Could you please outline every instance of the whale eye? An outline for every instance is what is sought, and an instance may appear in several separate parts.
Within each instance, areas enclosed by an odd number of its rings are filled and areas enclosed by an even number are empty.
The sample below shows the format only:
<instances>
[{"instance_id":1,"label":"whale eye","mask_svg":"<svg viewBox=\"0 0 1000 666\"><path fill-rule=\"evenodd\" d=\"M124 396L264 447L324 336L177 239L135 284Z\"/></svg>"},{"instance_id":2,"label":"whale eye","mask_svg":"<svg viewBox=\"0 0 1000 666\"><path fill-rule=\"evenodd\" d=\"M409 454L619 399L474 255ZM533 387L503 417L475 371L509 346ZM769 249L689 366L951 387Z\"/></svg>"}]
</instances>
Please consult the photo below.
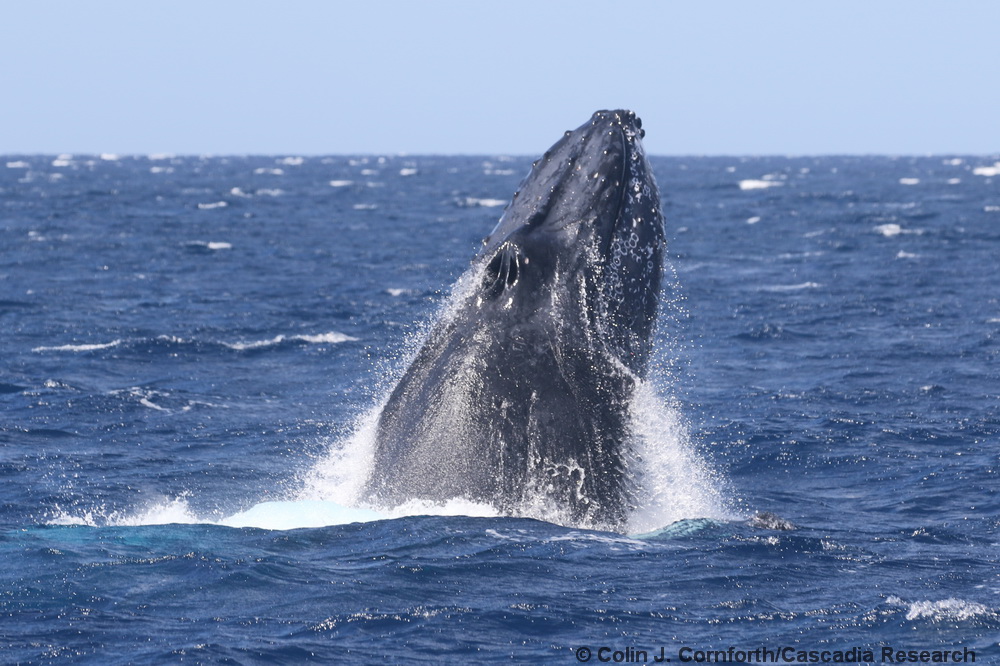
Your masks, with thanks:
<instances>
[{"instance_id":1,"label":"whale eye","mask_svg":"<svg viewBox=\"0 0 1000 666\"><path fill-rule=\"evenodd\" d=\"M506 243L501 247L487 265L483 279L484 296L489 299L496 298L506 290L515 286L519 276L522 256L516 246Z\"/></svg>"}]
</instances>

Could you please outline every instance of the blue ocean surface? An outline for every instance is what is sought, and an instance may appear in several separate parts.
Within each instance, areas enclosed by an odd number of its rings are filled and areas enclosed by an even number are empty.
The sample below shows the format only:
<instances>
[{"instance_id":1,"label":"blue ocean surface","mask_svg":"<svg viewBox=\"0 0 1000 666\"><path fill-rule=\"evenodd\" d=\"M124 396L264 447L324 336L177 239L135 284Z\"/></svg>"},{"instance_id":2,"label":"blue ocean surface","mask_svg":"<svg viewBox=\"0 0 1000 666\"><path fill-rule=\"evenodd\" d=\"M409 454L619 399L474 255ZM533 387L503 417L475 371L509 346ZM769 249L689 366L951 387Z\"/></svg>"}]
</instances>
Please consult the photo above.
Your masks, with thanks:
<instances>
[{"instance_id":1,"label":"blue ocean surface","mask_svg":"<svg viewBox=\"0 0 1000 666\"><path fill-rule=\"evenodd\" d=\"M602 663L652 663L661 652L675 663L744 651L744 663L780 663L769 656L858 650L851 663L883 663L883 650L976 652L978 664L1000 662L1000 156L872 157L651 158L662 194L669 242L655 368L632 405L644 473L652 482L624 535L560 525L550 515L498 516L488 507L462 502L374 510L361 497L377 409L530 165L531 157L235 157L6 155L0 166L0 663Z\"/></svg>"}]
</instances>

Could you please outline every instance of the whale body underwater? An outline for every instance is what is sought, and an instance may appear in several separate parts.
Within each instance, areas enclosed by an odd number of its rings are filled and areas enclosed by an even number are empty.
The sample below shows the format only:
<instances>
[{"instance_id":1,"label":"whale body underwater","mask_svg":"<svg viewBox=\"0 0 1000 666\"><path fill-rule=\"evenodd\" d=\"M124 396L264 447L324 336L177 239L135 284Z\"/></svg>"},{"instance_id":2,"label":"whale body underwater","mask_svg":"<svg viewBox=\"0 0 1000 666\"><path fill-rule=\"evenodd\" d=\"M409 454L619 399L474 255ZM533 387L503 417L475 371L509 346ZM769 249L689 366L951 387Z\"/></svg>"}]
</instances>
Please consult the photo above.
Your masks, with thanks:
<instances>
[{"instance_id":1,"label":"whale body underwater","mask_svg":"<svg viewBox=\"0 0 1000 666\"><path fill-rule=\"evenodd\" d=\"M364 492L373 506L395 506L413 499L442 502L457 498L488 504L504 515L536 515L553 510L563 524L621 531L636 501L630 452L630 402L637 382L646 376L657 312L665 240L659 192L643 150L641 121L631 110L597 111L588 122L567 133L535 162L467 272L453 290L452 299L384 404L376 425L373 461Z\"/></svg>"}]
</instances>

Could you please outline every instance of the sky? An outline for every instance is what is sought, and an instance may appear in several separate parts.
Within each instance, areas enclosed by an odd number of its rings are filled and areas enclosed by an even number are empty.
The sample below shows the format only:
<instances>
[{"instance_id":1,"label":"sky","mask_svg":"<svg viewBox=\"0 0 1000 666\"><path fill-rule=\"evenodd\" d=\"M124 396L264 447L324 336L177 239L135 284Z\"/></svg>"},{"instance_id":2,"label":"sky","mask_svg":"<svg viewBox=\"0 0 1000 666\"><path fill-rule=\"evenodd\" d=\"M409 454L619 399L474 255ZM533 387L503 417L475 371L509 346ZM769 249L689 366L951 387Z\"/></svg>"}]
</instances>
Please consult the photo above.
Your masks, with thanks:
<instances>
[{"instance_id":1,"label":"sky","mask_svg":"<svg viewBox=\"0 0 1000 666\"><path fill-rule=\"evenodd\" d=\"M537 155L600 108L633 108L644 121L646 152L657 155L1000 154L1000 2L993 0L636 0L620 3L586 0L349 0L87 0L0 0L0 38L5 62L0 71L0 154L455 154Z\"/></svg>"}]
</instances>

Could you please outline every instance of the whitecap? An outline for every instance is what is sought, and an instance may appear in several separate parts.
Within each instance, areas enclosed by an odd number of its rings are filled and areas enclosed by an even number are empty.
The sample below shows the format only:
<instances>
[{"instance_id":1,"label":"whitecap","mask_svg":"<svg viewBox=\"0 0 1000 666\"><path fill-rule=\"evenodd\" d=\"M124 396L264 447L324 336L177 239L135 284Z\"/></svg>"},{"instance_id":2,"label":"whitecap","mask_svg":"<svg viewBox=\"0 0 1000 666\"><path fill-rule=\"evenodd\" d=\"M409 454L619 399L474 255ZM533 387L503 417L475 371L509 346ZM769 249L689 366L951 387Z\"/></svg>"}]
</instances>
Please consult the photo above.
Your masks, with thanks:
<instances>
[{"instance_id":1,"label":"whitecap","mask_svg":"<svg viewBox=\"0 0 1000 666\"><path fill-rule=\"evenodd\" d=\"M108 153L100 153L100 159L104 161L117 161L121 158L116 154Z\"/></svg>"},{"instance_id":2,"label":"whitecap","mask_svg":"<svg viewBox=\"0 0 1000 666\"><path fill-rule=\"evenodd\" d=\"M357 338L338 332L329 332L327 333L311 335L306 334L290 336L280 334L272 338L264 340L245 342L221 343L225 346L238 351L264 348L277 345L289 340L296 340L312 344L336 344L351 341L356 341Z\"/></svg>"},{"instance_id":3,"label":"whitecap","mask_svg":"<svg viewBox=\"0 0 1000 666\"><path fill-rule=\"evenodd\" d=\"M388 288L384 291L390 295L394 297L398 297L405 294L413 293L412 290L403 288Z\"/></svg>"},{"instance_id":4,"label":"whitecap","mask_svg":"<svg viewBox=\"0 0 1000 666\"><path fill-rule=\"evenodd\" d=\"M170 166L154 166L149 168L149 172L154 174L167 173L174 173L174 168Z\"/></svg>"},{"instance_id":5,"label":"whitecap","mask_svg":"<svg viewBox=\"0 0 1000 666\"><path fill-rule=\"evenodd\" d=\"M13 169L26 169L30 168L30 164L25 161L18 160L14 161L6 162L6 167Z\"/></svg>"},{"instance_id":6,"label":"whitecap","mask_svg":"<svg viewBox=\"0 0 1000 666\"><path fill-rule=\"evenodd\" d=\"M984 212L1000 212L1000 205L988 205L984 207Z\"/></svg>"},{"instance_id":7,"label":"whitecap","mask_svg":"<svg viewBox=\"0 0 1000 666\"><path fill-rule=\"evenodd\" d=\"M761 216L755 216L748 218L746 221L747 224L755 224L761 220Z\"/></svg>"},{"instance_id":8,"label":"whitecap","mask_svg":"<svg viewBox=\"0 0 1000 666\"><path fill-rule=\"evenodd\" d=\"M323 343L335 344L350 341L356 341L359 339L339 332L329 332L327 333L312 335L299 335L293 336L293 339L315 344L325 344Z\"/></svg>"},{"instance_id":9,"label":"whitecap","mask_svg":"<svg viewBox=\"0 0 1000 666\"><path fill-rule=\"evenodd\" d=\"M464 200L464 205L468 207L497 207L506 205L507 201L502 199L501 199L467 197Z\"/></svg>"},{"instance_id":10,"label":"whitecap","mask_svg":"<svg viewBox=\"0 0 1000 666\"><path fill-rule=\"evenodd\" d=\"M799 291L797 290L814 289L823 286L819 283L813 282L805 282L800 284L788 285L780 285L766 286L761 288L762 291L776 292Z\"/></svg>"},{"instance_id":11,"label":"whitecap","mask_svg":"<svg viewBox=\"0 0 1000 666\"><path fill-rule=\"evenodd\" d=\"M301 157L286 157L275 161L277 163L282 165L293 166L298 166L303 164L305 160Z\"/></svg>"},{"instance_id":12,"label":"whitecap","mask_svg":"<svg viewBox=\"0 0 1000 666\"><path fill-rule=\"evenodd\" d=\"M887 599L889 603L907 607L906 619L911 621L921 619L927 619L933 622L960 622L980 618L996 619L1000 616L996 611L980 603L953 598L936 601L925 601L907 602L894 596Z\"/></svg>"},{"instance_id":13,"label":"whitecap","mask_svg":"<svg viewBox=\"0 0 1000 666\"><path fill-rule=\"evenodd\" d=\"M239 187L232 187L229 193L233 196L244 198L251 198L253 195L244 191Z\"/></svg>"},{"instance_id":14,"label":"whitecap","mask_svg":"<svg viewBox=\"0 0 1000 666\"><path fill-rule=\"evenodd\" d=\"M947 180L947 184L952 185L960 184L961 182L961 178L954 177L956 178L951 178Z\"/></svg>"},{"instance_id":15,"label":"whitecap","mask_svg":"<svg viewBox=\"0 0 1000 666\"><path fill-rule=\"evenodd\" d=\"M896 258L901 259L907 259L918 258L919 255L912 253L906 252L901 250L897 253Z\"/></svg>"},{"instance_id":16,"label":"whitecap","mask_svg":"<svg viewBox=\"0 0 1000 666\"><path fill-rule=\"evenodd\" d=\"M409 167L400 169L399 174L402 176L410 176L418 174L418 169Z\"/></svg>"},{"instance_id":17,"label":"whitecap","mask_svg":"<svg viewBox=\"0 0 1000 666\"><path fill-rule=\"evenodd\" d=\"M254 169L253 173L257 175L283 175L284 171L279 168L267 168L261 167Z\"/></svg>"},{"instance_id":18,"label":"whitecap","mask_svg":"<svg viewBox=\"0 0 1000 666\"><path fill-rule=\"evenodd\" d=\"M227 207L228 203L224 201L217 201L219 202L207 203L199 203L197 207L201 210L209 210Z\"/></svg>"},{"instance_id":19,"label":"whitecap","mask_svg":"<svg viewBox=\"0 0 1000 666\"><path fill-rule=\"evenodd\" d=\"M355 210L374 210L378 208L377 204L358 203L353 205L352 208Z\"/></svg>"},{"instance_id":20,"label":"whitecap","mask_svg":"<svg viewBox=\"0 0 1000 666\"><path fill-rule=\"evenodd\" d=\"M887 237L892 237L903 233L903 228L898 224L894 223L890 223L877 226L873 229L877 232Z\"/></svg>"},{"instance_id":21,"label":"whitecap","mask_svg":"<svg viewBox=\"0 0 1000 666\"><path fill-rule=\"evenodd\" d=\"M140 397L140 404L148 408L164 412L170 412L170 410L154 403L146 397Z\"/></svg>"},{"instance_id":22,"label":"whitecap","mask_svg":"<svg viewBox=\"0 0 1000 666\"><path fill-rule=\"evenodd\" d=\"M72 165L72 161L65 159L56 159L52 161L51 166L59 168L60 167L68 167Z\"/></svg>"},{"instance_id":23,"label":"whitecap","mask_svg":"<svg viewBox=\"0 0 1000 666\"><path fill-rule=\"evenodd\" d=\"M201 247L215 251L232 249L232 244L228 242L218 241L191 241L184 244L190 247Z\"/></svg>"},{"instance_id":24,"label":"whitecap","mask_svg":"<svg viewBox=\"0 0 1000 666\"><path fill-rule=\"evenodd\" d=\"M275 197L283 195L285 191L279 188L264 188L262 189L258 189L255 193L259 196L266 196Z\"/></svg>"},{"instance_id":25,"label":"whitecap","mask_svg":"<svg viewBox=\"0 0 1000 666\"><path fill-rule=\"evenodd\" d=\"M916 185L920 183L920 178L905 177L899 179L899 183L903 185Z\"/></svg>"},{"instance_id":26,"label":"whitecap","mask_svg":"<svg viewBox=\"0 0 1000 666\"><path fill-rule=\"evenodd\" d=\"M332 180L329 182L329 186L338 188L341 187L346 187L352 185L354 181L350 180Z\"/></svg>"},{"instance_id":27,"label":"whitecap","mask_svg":"<svg viewBox=\"0 0 1000 666\"><path fill-rule=\"evenodd\" d=\"M83 344L70 344L58 346L42 346L33 348L32 352L84 352L112 348L120 345L122 341L119 338L109 343Z\"/></svg>"},{"instance_id":28,"label":"whitecap","mask_svg":"<svg viewBox=\"0 0 1000 666\"><path fill-rule=\"evenodd\" d=\"M773 180L766 180L748 179L739 181L739 188L742 190L746 190L765 189L782 185L781 182Z\"/></svg>"},{"instance_id":29,"label":"whitecap","mask_svg":"<svg viewBox=\"0 0 1000 666\"><path fill-rule=\"evenodd\" d=\"M996 162L993 166L982 166L973 168L972 173L976 175L988 177L994 177L1000 175L1000 162Z\"/></svg>"}]
</instances>

